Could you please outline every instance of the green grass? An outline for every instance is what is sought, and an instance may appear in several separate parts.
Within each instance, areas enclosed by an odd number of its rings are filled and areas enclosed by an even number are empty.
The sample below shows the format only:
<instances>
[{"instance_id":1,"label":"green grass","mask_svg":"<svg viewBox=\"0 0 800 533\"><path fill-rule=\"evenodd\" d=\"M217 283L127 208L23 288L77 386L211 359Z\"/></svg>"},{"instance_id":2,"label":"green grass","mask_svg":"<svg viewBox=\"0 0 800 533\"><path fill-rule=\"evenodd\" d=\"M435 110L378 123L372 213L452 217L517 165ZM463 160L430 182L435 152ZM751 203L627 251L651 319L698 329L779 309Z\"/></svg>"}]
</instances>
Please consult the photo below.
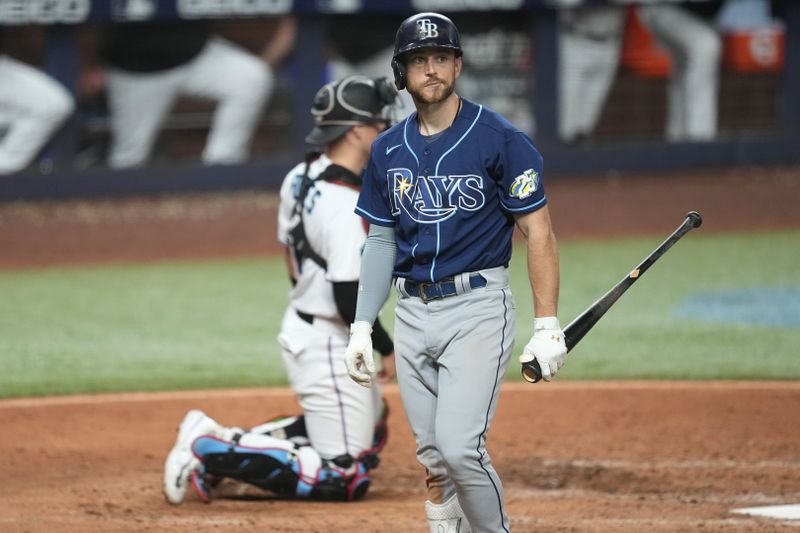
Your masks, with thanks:
<instances>
[{"instance_id":1,"label":"green grass","mask_svg":"<svg viewBox=\"0 0 800 533\"><path fill-rule=\"evenodd\" d=\"M149 390L277 384L285 382L276 337L289 284L281 261L239 260L225 262L179 263L109 267L52 269L0 273L0 317L0 396L128 390Z\"/></svg>"},{"instance_id":2,"label":"green grass","mask_svg":"<svg viewBox=\"0 0 800 533\"><path fill-rule=\"evenodd\" d=\"M0 397L116 391L262 386L286 383L276 339L289 287L282 262L279 258L32 270L0 272ZM800 359L793 348L800 345L800 328L710 324L673 317L673 308L694 291L800 284L800 232L707 236L699 232L688 235L637 281L573 352L559 379L800 379ZM661 241L657 238L561 243L562 282L560 315L563 326L618 281ZM518 310L517 354L530 337L532 309L524 264L524 251L518 249L511 268ZM507 378L519 380L518 364L511 362ZM382 312L388 327L392 326L391 306Z\"/></svg>"},{"instance_id":3,"label":"green grass","mask_svg":"<svg viewBox=\"0 0 800 533\"><path fill-rule=\"evenodd\" d=\"M703 323L674 317L672 309L693 292L743 288L764 288L785 285L800 285L800 232L707 236L698 231L682 239L638 280L571 353L560 379L800 379L800 360L794 347L800 345L800 329L744 325ZM561 244L561 302L559 315L563 327L621 279L662 241L659 237L646 239L581 242ZM512 267L519 317L531 316L532 310L526 280L518 274L524 270L524 254L516 254ZM530 324L521 319L518 331L518 353L530 335ZM517 375L516 365L512 365L508 376Z\"/></svg>"}]
</instances>

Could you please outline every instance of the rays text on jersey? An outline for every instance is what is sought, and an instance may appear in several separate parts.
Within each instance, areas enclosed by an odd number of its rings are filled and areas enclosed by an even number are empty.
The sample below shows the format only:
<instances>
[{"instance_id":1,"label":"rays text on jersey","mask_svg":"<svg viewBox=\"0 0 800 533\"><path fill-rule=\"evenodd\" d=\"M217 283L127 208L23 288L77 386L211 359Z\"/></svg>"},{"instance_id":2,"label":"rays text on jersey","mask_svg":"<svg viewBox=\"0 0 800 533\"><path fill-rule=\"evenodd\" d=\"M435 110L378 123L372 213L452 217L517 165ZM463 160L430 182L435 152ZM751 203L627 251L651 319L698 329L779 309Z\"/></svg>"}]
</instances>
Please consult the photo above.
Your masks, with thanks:
<instances>
[{"instance_id":1,"label":"rays text on jersey","mask_svg":"<svg viewBox=\"0 0 800 533\"><path fill-rule=\"evenodd\" d=\"M460 210L475 211L481 208L485 202L482 177L474 175L422 176L415 177L413 172L406 168L394 168L387 171L387 184L392 202L393 215L399 215L402 211L418 223L436 223L448 219Z\"/></svg>"}]
</instances>

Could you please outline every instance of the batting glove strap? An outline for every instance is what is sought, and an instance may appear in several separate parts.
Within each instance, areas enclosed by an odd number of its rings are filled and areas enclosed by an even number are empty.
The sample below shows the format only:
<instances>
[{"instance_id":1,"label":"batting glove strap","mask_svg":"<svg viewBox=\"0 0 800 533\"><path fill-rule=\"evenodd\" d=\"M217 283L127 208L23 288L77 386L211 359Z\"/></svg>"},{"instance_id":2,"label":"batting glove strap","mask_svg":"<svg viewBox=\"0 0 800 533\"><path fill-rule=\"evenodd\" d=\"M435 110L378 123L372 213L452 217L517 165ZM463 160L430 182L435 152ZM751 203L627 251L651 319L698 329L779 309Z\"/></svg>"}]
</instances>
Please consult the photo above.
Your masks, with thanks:
<instances>
[{"instance_id":1,"label":"batting glove strap","mask_svg":"<svg viewBox=\"0 0 800 533\"><path fill-rule=\"evenodd\" d=\"M557 317L554 316L550 317L540 317L534 318L534 332L538 330L561 330L560 322Z\"/></svg>"},{"instance_id":2,"label":"batting glove strap","mask_svg":"<svg viewBox=\"0 0 800 533\"><path fill-rule=\"evenodd\" d=\"M350 332L351 338L355 335L365 335L370 336L372 332L372 327L370 323L366 321L356 321L351 324L350 328Z\"/></svg>"}]
</instances>

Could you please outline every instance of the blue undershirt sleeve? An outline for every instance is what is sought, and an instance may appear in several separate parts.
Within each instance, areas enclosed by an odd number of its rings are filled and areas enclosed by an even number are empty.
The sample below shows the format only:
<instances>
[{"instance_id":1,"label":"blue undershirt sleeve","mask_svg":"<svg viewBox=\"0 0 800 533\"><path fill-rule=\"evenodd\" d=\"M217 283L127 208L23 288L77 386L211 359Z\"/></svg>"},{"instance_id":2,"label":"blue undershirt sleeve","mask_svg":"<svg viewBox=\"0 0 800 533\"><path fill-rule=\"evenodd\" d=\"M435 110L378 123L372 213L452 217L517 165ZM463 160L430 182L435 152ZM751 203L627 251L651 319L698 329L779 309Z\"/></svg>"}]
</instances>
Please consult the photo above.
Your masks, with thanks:
<instances>
[{"instance_id":1,"label":"blue undershirt sleeve","mask_svg":"<svg viewBox=\"0 0 800 533\"><path fill-rule=\"evenodd\" d=\"M355 321L365 321L373 325L389 295L397 250L395 239L395 231L393 227L382 226L371 224L362 255L358 296L355 317Z\"/></svg>"}]
</instances>

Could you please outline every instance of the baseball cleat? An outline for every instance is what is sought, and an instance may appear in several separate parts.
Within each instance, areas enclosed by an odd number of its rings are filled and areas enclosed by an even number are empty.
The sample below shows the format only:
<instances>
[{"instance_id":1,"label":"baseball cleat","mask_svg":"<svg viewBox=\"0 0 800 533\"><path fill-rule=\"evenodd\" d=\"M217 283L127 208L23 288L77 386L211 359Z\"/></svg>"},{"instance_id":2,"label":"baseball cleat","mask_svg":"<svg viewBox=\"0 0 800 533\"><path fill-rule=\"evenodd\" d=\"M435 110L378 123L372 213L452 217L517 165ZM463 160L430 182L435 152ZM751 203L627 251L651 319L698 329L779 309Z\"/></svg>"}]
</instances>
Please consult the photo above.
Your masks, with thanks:
<instances>
[{"instance_id":1,"label":"baseball cleat","mask_svg":"<svg viewBox=\"0 0 800 533\"><path fill-rule=\"evenodd\" d=\"M209 434L216 434L222 427L200 410L190 410L185 416L178 429L178 435L175 444L167 456L164 466L163 491L166 499L169 503L177 505L183 501L192 473L201 466L201 462L194 455L191 449L192 442L199 436Z\"/></svg>"}]
</instances>

